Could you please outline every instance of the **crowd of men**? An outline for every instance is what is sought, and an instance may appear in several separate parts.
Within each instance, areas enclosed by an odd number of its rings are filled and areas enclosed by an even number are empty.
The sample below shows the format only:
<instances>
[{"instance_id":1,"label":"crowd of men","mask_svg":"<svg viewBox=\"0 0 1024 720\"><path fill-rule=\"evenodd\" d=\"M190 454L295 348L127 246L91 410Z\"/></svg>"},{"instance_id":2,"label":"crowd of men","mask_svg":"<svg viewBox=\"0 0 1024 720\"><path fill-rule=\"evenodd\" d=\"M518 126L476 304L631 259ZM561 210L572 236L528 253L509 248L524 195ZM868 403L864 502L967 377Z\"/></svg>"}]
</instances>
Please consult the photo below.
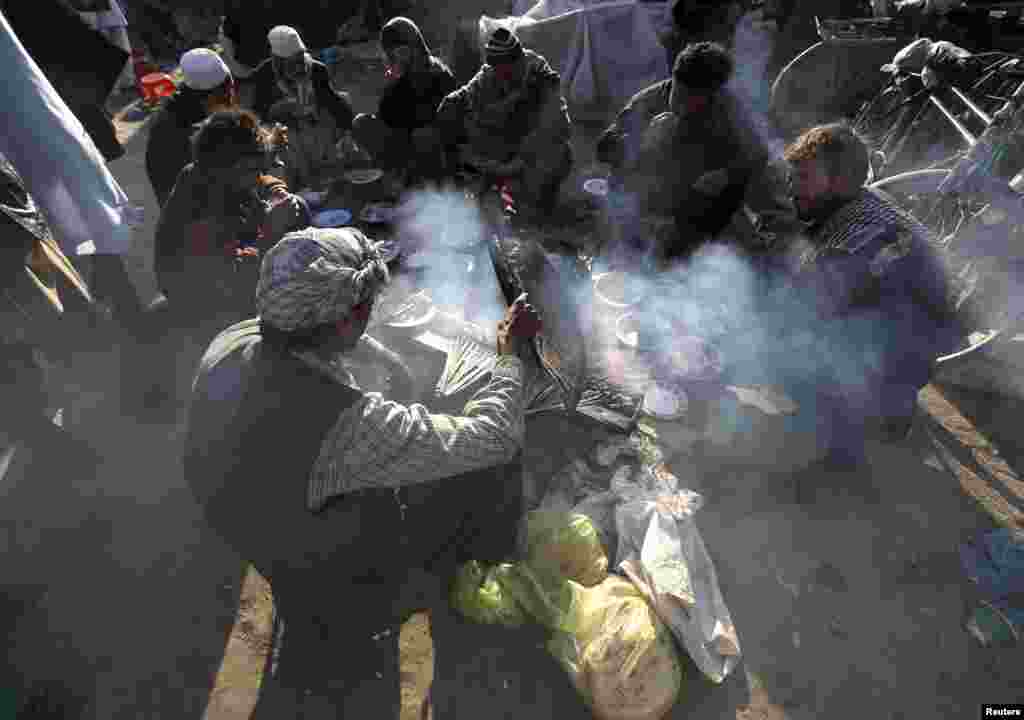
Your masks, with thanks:
<instances>
[{"instance_id":1,"label":"crowd of men","mask_svg":"<svg viewBox=\"0 0 1024 720\"><path fill-rule=\"evenodd\" d=\"M290 646L308 654L317 643L341 643L363 661L340 677L302 677L331 699L341 717L398 717L397 629L411 613L439 602L458 562L501 559L511 551L522 506L521 486L507 475L523 445L526 346L543 321L527 301L512 305L498 329L498 360L488 384L456 415L436 414L417 402L411 373L400 357L365 333L374 304L390 274L374 242L356 228L316 229L300 190L316 185L319 167L333 161L340 140L352 136L379 168L394 174L407 189L441 186L468 170L502 181L538 224L550 219L574 162L572 122L557 70L504 27L487 37L483 66L462 88L410 19L396 16L379 33L389 81L376 113L359 115L293 26L272 26L264 39L270 54L244 81L212 50L191 50L180 60L185 82L153 121L145 165L160 207L154 264L163 297L135 328L136 367L147 367L146 381L126 390L125 413L176 422L185 395L167 361L181 356L185 334L205 347L191 391L184 472L211 525L270 582L284 618L296 618ZM766 121L731 86L735 62L727 46L703 40L680 44L670 77L634 96L598 140L595 154L610 170L610 223L623 230L608 251L615 266L639 273L686 261L708 243L730 241L728 227L750 192L776 161L789 167L785 187L805 251L791 268L780 262L760 267L772 275L762 301L786 306L775 352L791 352L808 332L815 338L817 363L779 378L829 430L828 468L863 470L866 440L876 434L895 441L907 433L918 390L929 381L932 359L958 340L948 281L924 228L882 193L867 189L868 149L843 123L810 128L791 143L782 158L772 157ZM15 168L3 162L0 215L5 232L21 233L21 253L46 235L23 221L33 208ZM390 369L392 398L362 390L337 356L361 356ZM649 234L644 219L669 218L666 232ZM241 107L241 83L251 85L252 108ZM312 637L301 637L313 618L322 624ZM39 402L21 387L23 403Z\"/></svg>"}]
</instances>

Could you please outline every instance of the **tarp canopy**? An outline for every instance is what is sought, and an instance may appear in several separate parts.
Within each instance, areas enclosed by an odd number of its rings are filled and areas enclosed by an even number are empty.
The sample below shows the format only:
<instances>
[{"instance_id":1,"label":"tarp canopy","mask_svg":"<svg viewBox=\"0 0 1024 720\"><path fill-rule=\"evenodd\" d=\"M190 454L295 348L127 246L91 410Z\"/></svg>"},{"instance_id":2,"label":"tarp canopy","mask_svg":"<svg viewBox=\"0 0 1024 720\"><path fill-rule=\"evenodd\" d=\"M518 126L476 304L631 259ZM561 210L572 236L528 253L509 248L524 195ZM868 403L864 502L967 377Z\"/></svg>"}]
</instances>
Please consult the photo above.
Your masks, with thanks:
<instances>
[{"instance_id":1,"label":"tarp canopy","mask_svg":"<svg viewBox=\"0 0 1024 720\"><path fill-rule=\"evenodd\" d=\"M544 56L562 76L563 92L569 102L577 106L620 107L636 92L667 77L669 70L664 49L658 42L658 31L667 16L666 3L617 0L610 2L586 3L563 0L540 0L525 14L498 19L482 15L479 21L479 45L497 27L504 26L516 31L524 45Z\"/></svg>"}]
</instances>

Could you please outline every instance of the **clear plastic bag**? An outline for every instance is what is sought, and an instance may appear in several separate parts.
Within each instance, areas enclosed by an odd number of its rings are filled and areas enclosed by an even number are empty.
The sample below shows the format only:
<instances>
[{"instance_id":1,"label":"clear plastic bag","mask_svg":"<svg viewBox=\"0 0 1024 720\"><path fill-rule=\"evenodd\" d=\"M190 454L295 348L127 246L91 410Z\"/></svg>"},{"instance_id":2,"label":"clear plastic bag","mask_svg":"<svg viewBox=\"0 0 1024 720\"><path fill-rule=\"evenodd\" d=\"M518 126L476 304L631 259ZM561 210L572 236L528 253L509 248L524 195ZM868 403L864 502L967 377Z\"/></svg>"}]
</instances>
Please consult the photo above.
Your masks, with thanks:
<instances>
[{"instance_id":1,"label":"clear plastic bag","mask_svg":"<svg viewBox=\"0 0 1024 720\"><path fill-rule=\"evenodd\" d=\"M737 634L717 581L716 571L692 515L703 504L700 496L687 490L680 493L642 496L621 504L615 509L618 543L615 567L626 575L648 598L660 617L666 622L701 671L714 682L721 683L737 665L741 654Z\"/></svg>"},{"instance_id":2,"label":"clear plastic bag","mask_svg":"<svg viewBox=\"0 0 1024 720\"><path fill-rule=\"evenodd\" d=\"M589 458L602 469L619 463L606 490L586 492L592 478L586 474L587 463L578 459L563 470L564 482L555 483L540 507L586 515L597 530L610 557L614 557L613 569L626 575L636 585L702 671L712 682L721 683L739 663L740 649L736 630L718 584L715 569L693 518L704 502L702 495L684 488L664 462L664 455L653 436L638 431L626 439L616 438L597 445Z\"/></svg>"}]
</instances>

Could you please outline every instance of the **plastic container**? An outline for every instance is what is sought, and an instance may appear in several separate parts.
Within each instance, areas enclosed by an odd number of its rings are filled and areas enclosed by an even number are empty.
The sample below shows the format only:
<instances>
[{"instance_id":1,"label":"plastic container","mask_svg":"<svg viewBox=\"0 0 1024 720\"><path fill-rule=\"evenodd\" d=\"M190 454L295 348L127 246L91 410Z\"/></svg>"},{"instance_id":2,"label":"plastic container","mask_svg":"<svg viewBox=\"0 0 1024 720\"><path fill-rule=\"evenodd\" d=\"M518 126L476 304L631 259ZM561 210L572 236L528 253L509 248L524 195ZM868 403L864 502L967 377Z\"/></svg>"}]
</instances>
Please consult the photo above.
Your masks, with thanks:
<instances>
[{"instance_id":1,"label":"plastic container","mask_svg":"<svg viewBox=\"0 0 1024 720\"><path fill-rule=\"evenodd\" d=\"M141 88L143 101L147 104L152 105L157 103L164 98L169 97L175 93L178 88L171 77L164 73L151 73L144 76L141 80Z\"/></svg>"}]
</instances>

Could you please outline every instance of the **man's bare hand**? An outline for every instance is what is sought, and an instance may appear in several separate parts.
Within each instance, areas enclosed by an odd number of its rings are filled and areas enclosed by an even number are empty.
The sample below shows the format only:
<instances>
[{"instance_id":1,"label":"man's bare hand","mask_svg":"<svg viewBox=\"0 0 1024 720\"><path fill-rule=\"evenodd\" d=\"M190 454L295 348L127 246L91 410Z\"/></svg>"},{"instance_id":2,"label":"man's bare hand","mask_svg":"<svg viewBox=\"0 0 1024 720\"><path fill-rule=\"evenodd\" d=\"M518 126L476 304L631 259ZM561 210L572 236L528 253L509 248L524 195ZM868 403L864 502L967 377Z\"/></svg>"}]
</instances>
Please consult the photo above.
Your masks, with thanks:
<instances>
[{"instance_id":1,"label":"man's bare hand","mask_svg":"<svg viewBox=\"0 0 1024 720\"><path fill-rule=\"evenodd\" d=\"M528 343L542 328L540 317L535 308L529 303L525 293L507 309L505 318L498 325L497 347L499 355L519 355Z\"/></svg>"}]
</instances>

